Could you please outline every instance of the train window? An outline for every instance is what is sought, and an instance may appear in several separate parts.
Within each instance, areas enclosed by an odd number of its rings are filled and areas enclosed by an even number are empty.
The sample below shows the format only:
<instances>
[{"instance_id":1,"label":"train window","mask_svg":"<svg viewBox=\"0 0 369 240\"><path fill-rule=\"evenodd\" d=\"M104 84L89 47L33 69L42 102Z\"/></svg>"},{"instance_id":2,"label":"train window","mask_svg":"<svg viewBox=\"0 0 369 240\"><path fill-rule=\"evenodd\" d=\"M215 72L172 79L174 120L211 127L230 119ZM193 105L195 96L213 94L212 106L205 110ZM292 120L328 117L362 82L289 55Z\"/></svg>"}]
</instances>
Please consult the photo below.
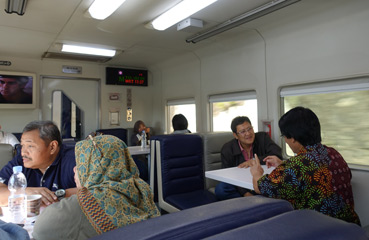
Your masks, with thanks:
<instances>
[{"instance_id":1,"label":"train window","mask_svg":"<svg viewBox=\"0 0 369 240\"><path fill-rule=\"evenodd\" d=\"M282 114L294 107L299 106L307 107L314 111L320 120L322 136L322 143L328 146L332 146L340 152L346 161L352 167L363 168L359 166L369 166L369 93L369 78L357 78L345 80L334 81L289 87L282 88L280 94L281 94ZM286 154L293 155L287 144L285 144Z\"/></svg>"},{"instance_id":2,"label":"train window","mask_svg":"<svg viewBox=\"0 0 369 240\"><path fill-rule=\"evenodd\" d=\"M210 106L211 122L211 129L213 132L222 131L229 131L232 129L230 127L232 119L238 116L248 116L254 128L254 129L258 129L258 115L257 106L256 91L247 91L243 92L230 93L226 94L213 95L209 97Z\"/></svg>"},{"instance_id":3,"label":"train window","mask_svg":"<svg viewBox=\"0 0 369 240\"><path fill-rule=\"evenodd\" d=\"M188 128L192 133L196 132L196 109L195 100L191 98L192 99L186 99L168 100L167 103L167 114L168 118L167 121L167 131L168 133L172 133L174 131L172 125L172 119L174 115L179 114L183 114L186 118L188 122Z\"/></svg>"}]
</instances>

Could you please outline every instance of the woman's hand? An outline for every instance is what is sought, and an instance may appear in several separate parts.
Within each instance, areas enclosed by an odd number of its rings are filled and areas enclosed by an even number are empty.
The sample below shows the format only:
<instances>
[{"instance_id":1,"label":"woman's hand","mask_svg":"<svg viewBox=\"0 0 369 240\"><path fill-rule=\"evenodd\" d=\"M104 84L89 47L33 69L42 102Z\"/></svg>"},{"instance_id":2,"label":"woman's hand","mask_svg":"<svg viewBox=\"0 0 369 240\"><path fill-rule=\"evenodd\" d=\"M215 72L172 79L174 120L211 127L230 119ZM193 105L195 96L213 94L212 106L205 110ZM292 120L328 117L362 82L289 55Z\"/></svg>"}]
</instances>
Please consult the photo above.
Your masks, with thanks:
<instances>
[{"instance_id":1,"label":"woman's hand","mask_svg":"<svg viewBox=\"0 0 369 240\"><path fill-rule=\"evenodd\" d=\"M260 162L258 157L255 153L255 159L251 161L250 171L253 177L258 179L263 175L264 171L260 164Z\"/></svg>"},{"instance_id":2,"label":"woman's hand","mask_svg":"<svg viewBox=\"0 0 369 240\"><path fill-rule=\"evenodd\" d=\"M250 171L253 177L253 183L254 191L259 194L261 194L260 193L257 182L263 175L264 173L264 171L260 164L259 158L258 158L257 154L254 154L255 158L256 159L252 160L252 164L250 167Z\"/></svg>"},{"instance_id":3,"label":"woman's hand","mask_svg":"<svg viewBox=\"0 0 369 240\"><path fill-rule=\"evenodd\" d=\"M150 133L150 128L145 128L145 133Z\"/></svg>"},{"instance_id":4,"label":"woman's hand","mask_svg":"<svg viewBox=\"0 0 369 240\"><path fill-rule=\"evenodd\" d=\"M273 167L278 167L283 161L276 156L267 156L263 161L265 162L268 168Z\"/></svg>"}]
</instances>

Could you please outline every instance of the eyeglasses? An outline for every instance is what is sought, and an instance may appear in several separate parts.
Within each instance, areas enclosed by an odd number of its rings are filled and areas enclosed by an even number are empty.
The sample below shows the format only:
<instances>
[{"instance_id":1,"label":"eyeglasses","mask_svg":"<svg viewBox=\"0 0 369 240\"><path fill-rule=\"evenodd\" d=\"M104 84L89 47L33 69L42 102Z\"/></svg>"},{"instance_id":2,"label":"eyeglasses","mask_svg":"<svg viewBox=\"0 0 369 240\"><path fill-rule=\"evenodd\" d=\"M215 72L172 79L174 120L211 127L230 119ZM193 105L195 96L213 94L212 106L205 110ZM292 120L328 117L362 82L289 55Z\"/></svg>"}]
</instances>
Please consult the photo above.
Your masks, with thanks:
<instances>
[{"instance_id":1,"label":"eyeglasses","mask_svg":"<svg viewBox=\"0 0 369 240\"><path fill-rule=\"evenodd\" d=\"M253 127L249 127L249 128L241 130L242 131L237 132L237 134L242 135L244 135L249 132L253 131Z\"/></svg>"}]
</instances>

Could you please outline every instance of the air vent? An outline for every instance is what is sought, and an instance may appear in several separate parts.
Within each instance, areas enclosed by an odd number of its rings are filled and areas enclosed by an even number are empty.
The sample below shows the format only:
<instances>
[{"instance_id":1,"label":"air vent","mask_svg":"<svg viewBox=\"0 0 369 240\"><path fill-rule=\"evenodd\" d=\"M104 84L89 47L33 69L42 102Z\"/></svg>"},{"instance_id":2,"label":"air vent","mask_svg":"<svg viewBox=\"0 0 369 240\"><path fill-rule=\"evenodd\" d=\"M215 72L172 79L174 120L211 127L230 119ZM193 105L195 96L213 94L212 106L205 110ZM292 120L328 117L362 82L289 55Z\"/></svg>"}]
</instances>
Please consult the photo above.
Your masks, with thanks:
<instances>
[{"instance_id":1,"label":"air vent","mask_svg":"<svg viewBox=\"0 0 369 240\"><path fill-rule=\"evenodd\" d=\"M74 54L64 53L46 52L42 55L42 59L46 58L57 59L71 60L82 61L88 61L93 62L104 63L112 59L111 57L98 56L90 55Z\"/></svg>"}]
</instances>

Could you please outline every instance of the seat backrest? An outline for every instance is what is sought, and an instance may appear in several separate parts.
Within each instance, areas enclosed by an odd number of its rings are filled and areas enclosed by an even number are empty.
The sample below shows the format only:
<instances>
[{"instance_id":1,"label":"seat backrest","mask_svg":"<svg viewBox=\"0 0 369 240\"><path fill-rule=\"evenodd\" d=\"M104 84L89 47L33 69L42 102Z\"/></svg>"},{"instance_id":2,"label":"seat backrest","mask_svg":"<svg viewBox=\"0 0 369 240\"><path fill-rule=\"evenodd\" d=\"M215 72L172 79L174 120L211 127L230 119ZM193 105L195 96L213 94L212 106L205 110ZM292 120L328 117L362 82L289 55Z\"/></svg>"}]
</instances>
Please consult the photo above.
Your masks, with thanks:
<instances>
[{"instance_id":1,"label":"seat backrest","mask_svg":"<svg viewBox=\"0 0 369 240\"><path fill-rule=\"evenodd\" d=\"M133 128L127 128L127 144L126 142L127 146L132 146L131 139L131 137L133 133Z\"/></svg>"},{"instance_id":2,"label":"seat backrest","mask_svg":"<svg viewBox=\"0 0 369 240\"><path fill-rule=\"evenodd\" d=\"M101 133L105 135L112 135L116 137L117 137L123 141L127 144L127 129L121 128L113 128L111 129L100 129L96 130L96 133Z\"/></svg>"},{"instance_id":3,"label":"seat backrest","mask_svg":"<svg viewBox=\"0 0 369 240\"><path fill-rule=\"evenodd\" d=\"M198 134L202 137L203 142L204 154L204 170L207 171L221 169L221 149L224 144L234 138L232 132L209 132L207 133L202 133ZM206 185L205 188L214 193L214 188L219 182L211 179L206 179L205 182Z\"/></svg>"},{"instance_id":4,"label":"seat backrest","mask_svg":"<svg viewBox=\"0 0 369 240\"><path fill-rule=\"evenodd\" d=\"M8 162L12 160L14 153L14 151L12 145L8 144L2 144L1 142L0 147L0 169L2 169Z\"/></svg>"},{"instance_id":5,"label":"seat backrest","mask_svg":"<svg viewBox=\"0 0 369 240\"><path fill-rule=\"evenodd\" d=\"M151 144L155 143L156 147L157 178L158 186L158 193L159 205L168 205L165 201L167 198L175 195L184 194L200 190L204 190L203 152L202 141L201 137L198 135L187 134L189 135L163 135L153 136L151 139ZM167 206L170 212L178 210L169 206Z\"/></svg>"},{"instance_id":6,"label":"seat backrest","mask_svg":"<svg viewBox=\"0 0 369 240\"><path fill-rule=\"evenodd\" d=\"M168 196L178 194L204 189L203 155L202 144L202 140L200 136L196 135L161 135L159 136L155 136L155 139L160 142L160 147L161 159L157 160L161 162L161 174L163 190L163 196L164 200Z\"/></svg>"},{"instance_id":7,"label":"seat backrest","mask_svg":"<svg viewBox=\"0 0 369 240\"><path fill-rule=\"evenodd\" d=\"M201 239L250 224L287 212L293 211L292 205L288 202L284 200L261 197L262 196L252 196L254 197L237 198L204 205L161 216L125 226L102 234L93 238L97 240L121 239L123 235L125 239L146 240L177 239L175 240ZM287 231L286 227L294 225L284 225L281 228ZM258 230L263 232L263 227Z\"/></svg>"},{"instance_id":8,"label":"seat backrest","mask_svg":"<svg viewBox=\"0 0 369 240\"><path fill-rule=\"evenodd\" d=\"M355 224L346 222L323 214L313 210L306 209L302 210L289 211L273 217L237 228L214 235L206 239L218 240L227 239L274 239L293 240L297 239L302 240L309 240L314 239L318 240L335 239L353 239L357 240L362 239L368 239L365 230ZM281 226L292 226L287 228Z\"/></svg>"},{"instance_id":9,"label":"seat backrest","mask_svg":"<svg viewBox=\"0 0 369 240\"><path fill-rule=\"evenodd\" d=\"M75 146L76 144L76 143L75 139L71 138L66 138L68 139L62 139L62 143L65 145L70 146Z\"/></svg>"},{"instance_id":10,"label":"seat backrest","mask_svg":"<svg viewBox=\"0 0 369 240\"><path fill-rule=\"evenodd\" d=\"M21 140L22 132L18 132L20 133L11 133L18 139L19 143Z\"/></svg>"}]
</instances>

